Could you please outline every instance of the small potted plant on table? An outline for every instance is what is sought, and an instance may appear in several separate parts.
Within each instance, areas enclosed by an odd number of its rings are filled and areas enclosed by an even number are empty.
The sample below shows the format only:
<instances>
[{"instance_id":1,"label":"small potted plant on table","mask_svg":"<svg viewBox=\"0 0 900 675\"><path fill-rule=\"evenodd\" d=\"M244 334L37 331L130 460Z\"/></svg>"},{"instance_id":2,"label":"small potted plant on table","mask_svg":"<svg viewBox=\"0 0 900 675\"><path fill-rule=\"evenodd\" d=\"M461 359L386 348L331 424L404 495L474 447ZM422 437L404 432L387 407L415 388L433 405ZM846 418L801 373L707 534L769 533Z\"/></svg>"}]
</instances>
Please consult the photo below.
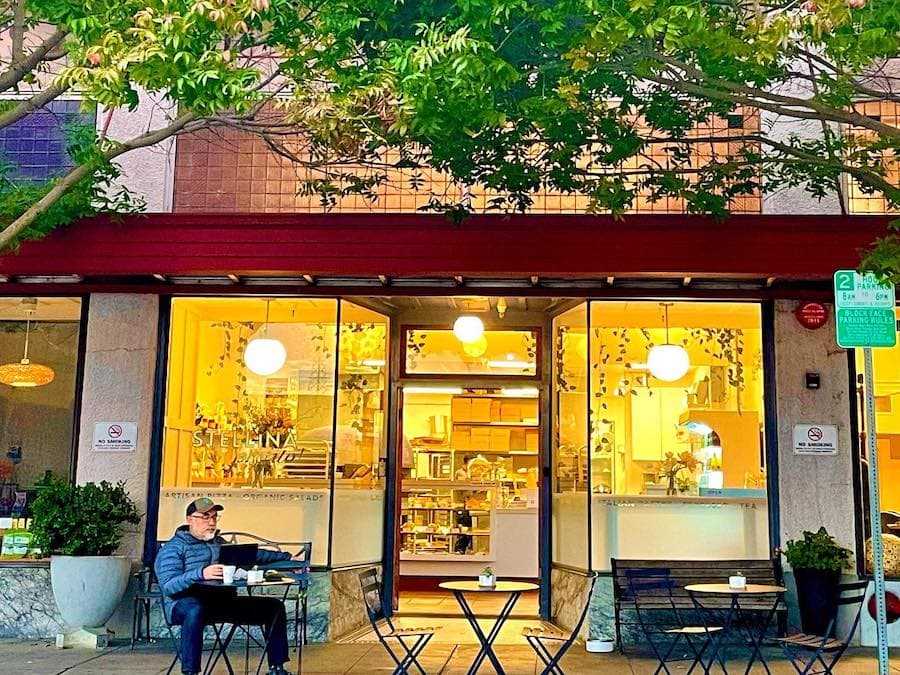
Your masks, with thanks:
<instances>
[{"instance_id":1,"label":"small potted plant on table","mask_svg":"<svg viewBox=\"0 0 900 675\"><path fill-rule=\"evenodd\" d=\"M797 589L799 609L803 631L808 634L824 637L830 621L836 617L841 572L850 562L851 550L839 546L823 526L816 532L804 531L802 539L788 541L784 554L793 571Z\"/></svg>"},{"instance_id":2,"label":"small potted plant on table","mask_svg":"<svg viewBox=\"0 0 900 675\"><path fill-rule=\"evenodd\" d=\"M479 586L486 587L494 587L496 584L496 577L494 571L491 567L485 567L480 573L478 582Z\"/></svg>"}]
</instances>

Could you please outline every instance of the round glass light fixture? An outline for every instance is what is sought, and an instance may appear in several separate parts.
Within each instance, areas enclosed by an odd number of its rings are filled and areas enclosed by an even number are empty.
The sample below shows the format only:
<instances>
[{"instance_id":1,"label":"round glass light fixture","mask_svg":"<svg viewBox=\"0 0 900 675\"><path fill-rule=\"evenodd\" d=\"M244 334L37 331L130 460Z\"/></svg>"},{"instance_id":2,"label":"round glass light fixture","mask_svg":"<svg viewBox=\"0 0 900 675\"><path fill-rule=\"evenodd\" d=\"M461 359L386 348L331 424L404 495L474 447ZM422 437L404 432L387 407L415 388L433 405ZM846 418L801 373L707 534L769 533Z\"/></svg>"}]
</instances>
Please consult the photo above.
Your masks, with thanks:
<instances>
[{"instance_id":1,"label":"round glass light fixture","mask_svg":"<svg viewBox=\"0 0 900 675\"><path fill-rule=\"evenodd\" d=\"M487 350L488 344L486 337L483 335L472 343L463 343L463 349L464 353L471 357L476 358L483 356Z\"/></svg>"},{"instance_id":2,"label":"round glass light fixture","mask_svg":"<svg viewBox=\"0 0 900 675\"><path fill-rule=\"evenodd\" d=\"M648 353L647 364L648 369L653 376L660 380L669 382L678 380L686 374L690 366L688 353L682 346L669 344L669 332L668 309L672 303L660 303L664 306L665 318L666 344L653 346Z\"/></svg>"},{"instance_id":3,"label":"round glass light fixture","mask_svg":"<svg viewBox=\"0 0 900 675\"><path fill-rule=\"evenodd\" d=\"M0 365L0 383L15 387L30 388L45 385L51 382L55 376L53 369L47 366L31 363L28 357L28 352L30 332L30 322L37 304L36 298L25 298L21 303L25 305L26 323L26 331L23 358L17 363L11 363Z\"/></svg>"},{"instance_id":4,"label":"round glass light fixture","mask_svg":"<svg viewBox=\"0 0 900 675\"><path fill-rule=\"evenodd\" d=\"M262 376L272 375L282 368L286 360L286 350L284 346L279 340L266 337L269 323L269 303L267 299L266 312L266 319L262 331L263 337L253 339L248 342L244 354L244 362L253 373Z\"/></svg>"},{"instance_id":5,"label":"round glass light fixture","mask_svg":"<svg viewBox=\"0 0 900 675\"><path fill-rule=\"evenodd\" d=\"M463 344L468 344L476 342L484 335L484 325L479 317L471 315L462 315L455 320L453 327L454 334Z\"/></svg>"},{"instance_id":6,"label":"round glass light fixture","mask_svg":"<svg viewBox=\"0 0 900 675\"><path fill-rule=\"evenodd\" d=\"M248 368L257 375L265 376L272 375L282 368L286 360L286 350L282 343L278 340L270 338L258 338L249 341L244 354L244 361Z\"/></svg>"},{"instance_id":7,"label":"round glass light fixture","mask_svg":"<svg viewBox=\"0 0 900 675\"><path fill-rule=\"evenodd\" d=\"M669 382L678 380L686 374L690 366L688 354L682 346L668 344L654 346L648 353L647 362L648 368L651 374L658 379Z\"/></svg>"}]
</instances>

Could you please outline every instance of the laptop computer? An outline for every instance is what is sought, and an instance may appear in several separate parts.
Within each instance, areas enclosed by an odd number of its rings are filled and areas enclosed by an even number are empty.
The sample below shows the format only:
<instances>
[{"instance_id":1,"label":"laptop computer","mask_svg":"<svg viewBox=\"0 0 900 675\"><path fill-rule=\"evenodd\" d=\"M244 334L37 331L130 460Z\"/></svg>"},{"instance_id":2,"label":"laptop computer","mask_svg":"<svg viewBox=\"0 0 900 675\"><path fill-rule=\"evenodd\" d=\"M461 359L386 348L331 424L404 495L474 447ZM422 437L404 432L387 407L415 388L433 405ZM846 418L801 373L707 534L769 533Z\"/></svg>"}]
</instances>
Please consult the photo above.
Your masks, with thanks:
<instances>
[{"instance_id":1,"label":"laptop computer","mask_svg":"<svg viewBox=\"0 0 900 675\"><path fill-rule=\"evenodd\" d=\"M249 569L255 565L257 560L258 544L254 543L247 543L245 544L223 544L220 549L219 558L219 563L225 565L233 565L240 568Z\"/></svg>"}]
</instances>

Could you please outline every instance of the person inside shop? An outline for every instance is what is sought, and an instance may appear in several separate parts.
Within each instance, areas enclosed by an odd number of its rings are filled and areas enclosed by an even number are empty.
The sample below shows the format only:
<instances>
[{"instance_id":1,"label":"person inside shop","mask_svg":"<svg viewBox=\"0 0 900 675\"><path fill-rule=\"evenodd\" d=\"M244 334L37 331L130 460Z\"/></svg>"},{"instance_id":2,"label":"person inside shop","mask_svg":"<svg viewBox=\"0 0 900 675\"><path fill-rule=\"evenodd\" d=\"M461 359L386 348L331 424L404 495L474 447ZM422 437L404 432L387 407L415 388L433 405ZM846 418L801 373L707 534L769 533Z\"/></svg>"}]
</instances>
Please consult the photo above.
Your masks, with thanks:
<instances>
[{"instance_id":1,"label":"person inside shop","mask_svg":"<svg viewBox=\"0 0 900 675\"><path fill-rule=\"evenodd\" d=\"M202 650L204 627L209 624L223 622L265 626L266 634L271 636L268 646L269 675L290 675L283 666L289 659L285 610L280 598L239 596L235 588L203 585L199 582L223 579L223 565L218 563L220 547L225 541L219 534L217 525L222 506L203 496L191 502L186 509L186 523L177 528L173 537L160 548L154 567L163 596L165 616L171 625L181 625L180 656L183 673L192 675L201 672ZM259 548L256 563L263 564L285 560L301 560L289 553L269 551Z\"/></svg>"}]
</instances>

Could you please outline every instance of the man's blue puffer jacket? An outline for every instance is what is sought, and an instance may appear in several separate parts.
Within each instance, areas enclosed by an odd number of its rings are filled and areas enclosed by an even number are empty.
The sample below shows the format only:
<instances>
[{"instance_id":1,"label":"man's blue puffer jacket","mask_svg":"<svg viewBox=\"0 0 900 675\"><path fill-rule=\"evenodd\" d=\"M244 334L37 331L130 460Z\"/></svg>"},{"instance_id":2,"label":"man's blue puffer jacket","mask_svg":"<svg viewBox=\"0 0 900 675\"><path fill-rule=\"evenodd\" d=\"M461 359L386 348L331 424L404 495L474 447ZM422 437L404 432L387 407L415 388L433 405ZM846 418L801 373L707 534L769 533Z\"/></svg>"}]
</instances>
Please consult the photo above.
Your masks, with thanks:
<instances>
[{"instance_id":1,"label":"man's blue puffer jacket","mask_svg":"<svg viewBox=\"0 0 900 675\"><path fill-rule=\"evenodd\" d=\"M202 581L203 569L207 566L218 562L220 549L225 540L217 534L211 541L203 541L192 536L186 524L177 529L172 539L164 544L159 551L155 561L154 568L163 596L166 617L170 622L172 607L177 599L190 595L189 591L195 583ZM264 564L277 561L290 559L291 553L270 551L260 548L257 554L257 563Z\"/></svg>"}]
</instances>

